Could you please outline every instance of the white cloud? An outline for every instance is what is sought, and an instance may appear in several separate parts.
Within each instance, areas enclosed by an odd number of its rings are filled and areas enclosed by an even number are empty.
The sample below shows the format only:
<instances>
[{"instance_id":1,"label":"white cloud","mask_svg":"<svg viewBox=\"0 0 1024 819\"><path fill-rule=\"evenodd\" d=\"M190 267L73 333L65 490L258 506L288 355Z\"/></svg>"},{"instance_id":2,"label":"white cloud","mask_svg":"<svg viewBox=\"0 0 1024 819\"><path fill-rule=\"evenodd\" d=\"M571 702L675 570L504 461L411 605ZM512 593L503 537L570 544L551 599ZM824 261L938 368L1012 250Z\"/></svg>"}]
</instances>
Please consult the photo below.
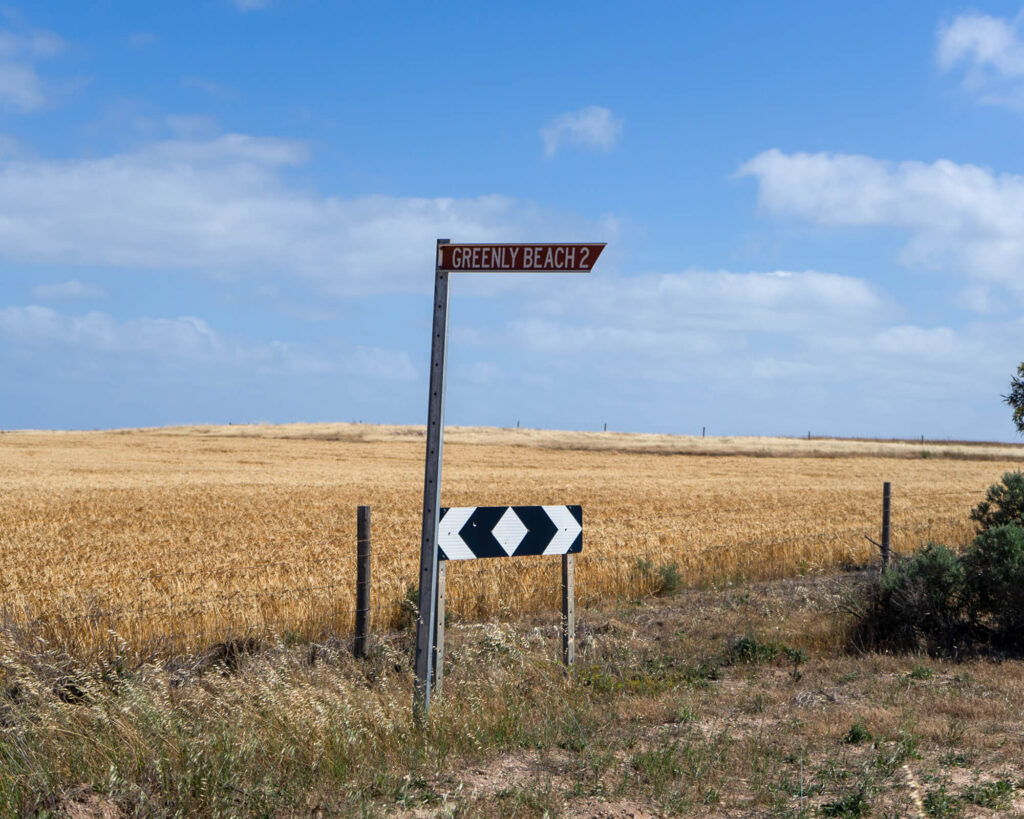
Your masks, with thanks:
<instances>
[{"instance_id":1,"label":"white cloud","mask_svg":"<svg viewBox=\"0 0 1024 819\"><path fill-rule=\"evenodd\" d=\"M940 67L946 71L962 66L964 70L964 85L967 90L977 95L982 102L1017 107L1024 105L1024 37L1022 33L1023 16L1019 15L1013 20L972 12L958 16L939 29L938 58Z\"/></svg>"},{"instance_id":2,"label":"white cloud","mask_svg":"<svg viewBox=\"0 0 1024 819\"><path fill-rule=\"evenodd\" d=\"M211 97L224 99L233 96L232 92L225 86L202 77L189 75L181 78L181 83L184 88L194 88L199 90Z\"/></svg>"},{"instance_id":3,"label":"white cloud","mask_svg":"<svg viewBox=\"0 0 1024 819\"><path fill-rule=\"evenodd\" d=\"M156 35L150 32L138 31L130 34L128 38L128 43L131 48L139 50L144 49L157 43L159 39Z\"/></svg>"},{"instance_id":4,"label":"white cloud","mask_svg":"<svg viewBox=\"0 0 1024 819\"><path fill-rule=\"evenodd\" d=\"M344 296L375 292L428 291L432 284L432 255L438 236L462 241L588 241L593 227L568 215L548 213L526 203L496 195L469 199L369 196L346 198L319 195L288 181L286 173L309 158L305 144L290 140L226 134L177 138L149 144L136 151L102 158L62 160L0 160L0 258L21 263L110 266L133 269L186 270L217 276L288 274L305 278L322 291Z\"/></svg>"},{"instance_id":5,"label":"white cloud","mask_svg":"<svg viewBox=\"0 0 1024 819\"><path fill-rule=\"evenodd\" d=\"M564 113L540 130L545 147L545 156L552 158L563 145L572 145L606 151L611 150L620 139L623 127L623 120L614 118L610 110L599 106L590 106L581 110Z\"/></svg>"},{"instance_id":6,"label":"white cloud","mask_svg":"<svg viewBox=\"0 0 1024 819\"><path fill-rule=\"evenodd\" d=\"M636 330L640 337L666 331L674 334L684 327L692 331L794 334L877 317L889 309L882 298L863 280L815 271L786 271L739 273L724 271L692 271L673 274L649 274L625 278L607 277L591 281L584 287L573 287L570 296L565 289L554 292L551 298L533 307L531 312L571 320L575 316L582 315Z\"/></svg>"},{"instance_id":7,"label":"white cloud","mask_svg":"<svg viewBox=\"0 0 1024 819\"><path fill-rule=\"evenodd\" d=\"M794 374L829 368L808 351L816 351L821 338L863 337L893 310L864 280L812 271L794 272L747 273L694 271L685 273L599 278L577 287L567 284L554 288L548 300L528 306L508 328L516 346L580 366L581 357L599 356L601 367L625 379L676 380L695 369L715 378L738 367L752 376L765 377L766 372Z\"/></svg>"},{"instance_id":8,"label":"white cloud","mask_svg":"<svg viewBox=\"0 0 1024 819\"><path fill-rule=\"evenodd\" d=\"M870 346L874 351L884 354L913 357L919 360L947 365L953 361L965 363L975 360L981 351L968 344L953 329L946 327L923 328L910 325L900 325L880 331L870 339Z\"/></svg>"},{"instance_id":9,"label":"white cloud","mask_svg":"<svg viewBox=\"0 0 1024 819\"><path fill-rule=\"evenodd\" d=\"M41 30L36 30L26 33L17 33L4 29L0 29L0 59L24 59L49 58L59 55L65 48L65 44L62 38L52 32Z\"/></svg>"},{"instance_id":10,"label":"white cloud","mask_svg":"<svg viewBox=\"0 0 1024 819\"><path fill-rule=\"evenodd\" d=\"M0 61L0 101L23 111L30 111L38 109L45 105L47 97L41 80L32 66L5 61Z\"/></svg>"},{"instance_id":11,"label":"white cloud","mask_svg":"<svg viewBox=\"0 0 1024 819\"><path fill-rule=\"evenodd\" d=\"M411 381L416 379L417 374L408 356L405 352L384 349L376 347L358 346L336 365L335 367L348 374L388 380Z\"/></svg>"},{"instance_id":12,"label":"white cloud","mask_svg":"<svg viewBox=\"0 0 1024 819\"><path fill-rule=\"evenodd\" d=\"M416 377L407 353L368 346L359 346L327 355L322 351L287 342L275 341L254 343L223 336L199 318L187 316L170 319L144 317L121 321L106 313L94 311L79 315L65 315L46 306L0 307L0 339L8 346L8 352L53 347L84 354L91 362L99 355L108 356L116 365L143 359L157 366L179 364L224 365L249 371L314 373L329 372L366 376L377 379L409 381Z\"/></svg>"},{"instance_id":13,"label":"white cloud","mask_svg":"<svg viewBox=\"0 0 1024 819\"><path fill-rule=\"evenodd\" d=\"M49 100L49 93L35 66L37 60L53 58L64 49L64 41L54 33L40 30L18 33L5 29L0 29L0 103L24 112L37 110L45 106Z\"/></svg>"},{"instance_id":14,"label":"white cloud","mask_svg":"<svg viewBox=\"0 0 1024 819\"><path fill-rule=\"evenodd\" d=\"M32 297L40 301L61 301L96 300L108 298L108 293L101 287L94 284L84 283L77 280L72 280L39 285L31 289Z\"/></svg>"},{"instance_id":15,"label":"white cloud","mask_svg":"<svg viewBox=\"0 0 1024 819\"><path fill-rule=\"evenodd\" d=\"M929 164L912 161L893 163L864 156L833 154L787 154L770 149L740 167L739 176L754 176L759 182L759 203L769 212L827 226L900 228L911 233L900 259L908 265L956 271L971 278L975 286L969 301L980 304L983 300L977 286L1001 285L1024 299L1024 175L996 174L989 169L942 160Z\"/></svg>"},{"instance_id":16,"label":"white cloud","mask_svg":"<svg viewBox=\"0 0 1024 819\"><path fill-rule=\"evenodd\" d=\"M230 353L229 349L204 321L191 317L172 319L141 318L121 323L106 313L92 312L76 316L67 316L47 307L31 306L0 308L0 337L12 344L22 346L35 346L43 344L55 344L106 353L149 353L168 358L219 359Z\"/></svg>"},{"instance_id":17,"label":"white cloud","mask_svg":"<svg viewBox=\"0 0 1024 819\"><path fill-rule=\"evenodd\" d=\"M1015 365L1014 355L1024 341L1024 321L955 326L925 326L899 321L902 311L860 278L814 272L739 273L716 271L595 279L574 289L557 292L550 301L528 305L505 327L505 337L485 338L480 346L526 350L558 382L585 384L593 400L626 404L636 409L664 389L674 396L686 384L679 405L682 412L692 412L692 405L716 406L744 395L748 403L736 411L750 429L763 403L770 404L781 430L788 424L787 401L799 403L793 412L809 419L812 412L823 428L831 423L829 412L849 417L850 429L869 429L880 423L870 407L879 401L890 407L932 406L928 402L964 402L964 395L996 395Z\"/></svg>"}]
</instances>

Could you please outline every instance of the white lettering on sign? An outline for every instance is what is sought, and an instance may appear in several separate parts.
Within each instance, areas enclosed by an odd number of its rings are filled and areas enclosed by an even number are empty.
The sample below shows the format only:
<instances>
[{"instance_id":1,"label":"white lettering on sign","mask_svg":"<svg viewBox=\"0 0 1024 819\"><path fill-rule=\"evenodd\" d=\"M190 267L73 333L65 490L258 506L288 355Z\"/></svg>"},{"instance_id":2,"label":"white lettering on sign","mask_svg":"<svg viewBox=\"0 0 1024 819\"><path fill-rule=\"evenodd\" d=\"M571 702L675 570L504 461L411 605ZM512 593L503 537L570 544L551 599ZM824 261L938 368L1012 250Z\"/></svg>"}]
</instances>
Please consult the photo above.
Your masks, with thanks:
<instances>
[{"instance_id":1,"label":"white lettering on sign","mask_svg":"<svg viewBox=\"0 0 1024 819\"><path fill-rule=\"evenodd\" d=\"M505 270L518 269L520 252L524 250L525 256L524 267L539 267L541 263L540 253L534 254L534 248L476 246L478 247L455 247L451 253L451 268L457 270L477 270L482 269Z\"/></svg>"},{"instance_id":2,"label":"white lettering on sign","mask_svg":"<svg viewBox=\"0 0 1024 819\"><path fill-rule=\"evenodd\" d=\"M563 245L551 244L534 245L516 244L490 245L478 244L442 246L439 250L438 268L453 271L474 271L478 272L519 271L533 272L546 271L589 271L593 264L591 258L596 259L605 245L567 244Z\"/></svg>"}]
</instances>

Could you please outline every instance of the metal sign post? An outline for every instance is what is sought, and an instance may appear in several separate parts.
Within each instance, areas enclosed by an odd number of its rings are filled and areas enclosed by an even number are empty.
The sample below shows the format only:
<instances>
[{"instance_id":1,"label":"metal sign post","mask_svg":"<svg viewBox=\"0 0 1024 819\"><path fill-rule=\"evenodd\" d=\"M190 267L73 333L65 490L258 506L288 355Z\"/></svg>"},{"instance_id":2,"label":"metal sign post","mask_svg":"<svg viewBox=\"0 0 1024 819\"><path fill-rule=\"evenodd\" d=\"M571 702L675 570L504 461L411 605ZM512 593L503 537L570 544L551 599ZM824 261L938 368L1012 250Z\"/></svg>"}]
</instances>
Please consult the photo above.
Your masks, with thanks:
<instances>
[{"instance_id":1,"label":"metal sign post","mask_svg":"<svg viewBox=\"0 0 1024 819\"><path fill-rule=\"evenodd\" d=\"M414 665L415 677L414 712L417 722L427 715L431 696L433 653L433 638L436 620L437 566L437 536L439 517L443 438L444 392L449 295L448 272L438 269L435 275L434 305L430 371L423 514L419 583L417 631ZM450 241L442 239L437 241L438 251Z\"/></svg>"},{"instance_id":2,"label":"metal sign post","mask_svg":"<svg viewBox=\"0 0 1024 819\"><path fill-rule=\"evenodd\" d=\"M444 391L449 295L448 275L452 272L494 273L499 272L589 272L605 247L604 243L582 244L473 244L455 245L446 239L438 239L436 254L434 305L430 371L423 514L418 597L418 613L414 667L414 715L418 724L428 715L434 678L435 637L437 633L438 581L438 539L443 441ZM568 507L516 507L523 514L537 516L538 524L550 528L548 536L568 542L559 550L546 553L566 554L571 548L581 528L581 517L574 521ZM509 557L518 546L508 549L508 533L495 540ZM529 520L526 525L513 513L524 534L535 529ZM529 539L531 543L546 535L535 534ZM564 650L564 656L571 657L571 650ZM454 556L446 553L445 560Z\"/></svg>"}]
</instances>

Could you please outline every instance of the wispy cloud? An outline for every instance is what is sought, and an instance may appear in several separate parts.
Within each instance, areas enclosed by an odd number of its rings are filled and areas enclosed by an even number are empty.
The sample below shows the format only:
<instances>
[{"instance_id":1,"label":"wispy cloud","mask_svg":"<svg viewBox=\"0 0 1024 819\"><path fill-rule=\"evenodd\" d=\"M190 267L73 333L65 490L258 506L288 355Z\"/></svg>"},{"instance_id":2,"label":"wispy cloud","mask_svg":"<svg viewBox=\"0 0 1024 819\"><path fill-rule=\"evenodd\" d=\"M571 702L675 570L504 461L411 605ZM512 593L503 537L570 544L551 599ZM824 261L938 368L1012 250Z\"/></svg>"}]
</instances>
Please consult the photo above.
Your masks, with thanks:
<instances>
[{"instance_id":1,"label":"wispy cloud","mask_svg":"<svg viewBox=\"0 0 1024 819\"><path fill-rule=\"evenodd\" d=\"M232 96L232 92L225 86L202 77L194 76L186 76L181 79L182 86L186 88L195 88L214 98L227 98Z\"/></svg>"},{"instance_id":2,"label":"wispy cloud","mask_svg":"<svg viewBox=\"0 0 1024 819\"><path fill-rule=\"evenodd\" d=\"M65 314L43 305L0 307L0 337L9 351L39 358L48 349L62 349L94 359L100 355L114 367L131 366L133 362L145 361L152 366L173 366L183 364L237 367L250 372L343 373L390 381L415 380L416 374L406 353L369 346L357 346L343 350L316 349L305 345L279 341L253 341L225 336L198 317L156 318L148 317L120 320L106 313L95 311L77 315Z\"/></svg>"},{"instance_id":3,"label":"wispy cloud","mask_svg":"<svg viewBox=\"0 0 1024 819\"><path fill-rule=\"evenodd\" d=\"M591 404L661 419L659 423L714 423L789 435L803 424L844 424L860 433L906 428L901 411L924 402L962 402L963 392L995 393L1013 367L1024 320L959 325L905 322L901 307L862 278L812 271L736 272L728 271L691 272L596 278L574 287L571 282L556 286L545 301L526 305L503 330L480 327L477 349L509 347L531 356L551 378L534 387L544 397L586 395L573 410L584 415L592 412ZM762 414L773 426L763 427Z\"/></svg>"},{"instance_id":4,"label":"wispy cloud","mask_svg":"<svg viewBox=\"0 0 1024 819\"><path fill-rule=\"evenodd\" d=\"M83 315L65 315L47 307L31 305L23 307L0 308L0 336L11 344L25 346L55 344L108 353L156 354L162 357L197 359L223 358L231 352L219 336L201 319L190 317L171 319L141 318L121 323L106 313L90 312Z\"/></svg>"},{"instance_id":5,"label":"wispy cloud","mask_svg":"<svg viewBox=\"0 0 1024 819\"><path fill-rule=\"evenodd\" d=\"M240 11L246 12L261 9L266 7L270 4L270 0L230 0L231 3Z\"/></svg>"},{"instance_id":6,"label":"wispy cloud","mask_svg":"<svg viewBox=\"0 0 1024 819\"><path fill-rule=\"evenodd\" d=\"M368 196L349 198L318 195L289 181L288 171L309 159L308 146L298 141L233 134L177 138L151 143L136 151L99 158L68 160L0 159L0 259L24 263L94 265L134 269L183 270L220 277L284 275L303 277L321 291L343 296L385 292L430 290L429 262L437 236L464 241L582 241L595 232L588 222L498 195L469 199Z\"/></svg>"},{"instance_id":7,"label":"wispy cloud","mask_svg":"<svg viewBox=\"0 0 1024 819\"><path fill-rule=\"evenodd\" d=\"M544 144L546 157L551 158L564 146L568 145L604 151L612 150L621 137L624 120L615 118L609 109L598 106L591 106L586 108L561 114L540 131Z\"/></svg>"},{"instance_id":8,"label":"wispy cloud","mask_svg":"<svg viewBox=\"0 0 1024 819\"><path fill-rule=\"evenodd\" d=\"M786 271L739 273L728 271L693 271L681 273L602 278L589 282L586 287L574 287L572 283L553 288L549 298L528 308L529 318L516 321L514 328L531 348L553 352L596 350L626 352L657 358L686 358L745 347L747 337L757 334L781 337L806 337L858 332L875 325L891 310L882 297L862 279L813 271Z\"/></svg>"},{"instance_id":9,"label":"wispy cloud","mask_svg":"<svg viewBox=\"0 0 1024 819\"><path fill-rule=\"evenodd\" d=\"M134 49L141 50L153 45L158 42L158 38L154 33L140 31L131 33L128 38L128 44Z\"/></svg>"},{"instance_id":10,"label":"wispy cloud","mask_svg":"<svg viewBox=\"0 0 1024 819\"><path fill-rule=\"evenodd\" d=\"M105 289L95 284L84 283L77 280L70 280L39 285L32 288L32 297L39 301L67 301L96 300L107 299L109 295Z\"/></svg>"},{"instance_id":11,"label":"wispy cloud","mask_svg":"<svg viewBox=\"0 0 1024 819\"><path fill-rule=\"evenodd\" d=\"M30 112L44 107L51 97L45 83L35 68L38 61L53 58L65 49L64 41L55 33L43 30L14 31L10 29L0 28L0 103L23 112Z\"/></svg>"},{"instance_id":12,"label":"wispy cloud","mask_svg":"<svg viewBox=\"0 0 1024 819\"><path fill-rule=\"evenodd\" d=\"M861 155L786 153L770 149L741 166L738 174L758 179L760 205L771 214L796 218L819 225L839 227L882 227L906 230L911 236L901 254L901 261L910 266L950 270L972 279L972 302L981 303L978 287L1001 286L1024 298L1024 175L996 174L990 169L942 160L930 164L916 161L890 162Z\"/></svg>"},{"instance_id":13,"label":"wispy cloud","mask_svg":"<svg viewBox=\"0 0 1024 819\"><path fill-rule=\"evenodd\" d=\"M947 71L957 68L964 68L964 88L974 94L983 103L1024 108L1024 14L1011 19L972 12L958 16L940 28L938 40L938 58L941 69Z\"/></svg>"}]
</instances>

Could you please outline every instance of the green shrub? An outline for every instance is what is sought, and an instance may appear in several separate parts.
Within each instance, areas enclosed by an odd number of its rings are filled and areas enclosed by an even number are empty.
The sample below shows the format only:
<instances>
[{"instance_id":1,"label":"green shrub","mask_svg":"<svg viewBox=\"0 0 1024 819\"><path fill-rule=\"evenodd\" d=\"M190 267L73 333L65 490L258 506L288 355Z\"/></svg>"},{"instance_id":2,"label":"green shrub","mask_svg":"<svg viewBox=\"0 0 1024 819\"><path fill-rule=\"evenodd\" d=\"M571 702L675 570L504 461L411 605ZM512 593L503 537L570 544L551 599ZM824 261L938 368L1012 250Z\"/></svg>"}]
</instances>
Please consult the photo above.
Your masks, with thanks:
<instances>
[{"instance_id":1,"label":"green shrub","mask_svg":"<svg viewBox=\"0 0 1024 819\"><path fill-rule=\"evenodd\" d=\"M671 595L682 586L683 578L677 562L673 561L668 563L656 564L652 561L641 558L637 558L636 570L645 585L651 588L651 592L657 596Z\"/></svg>"},{"instance_id":2,"label":"green shrub","mask_svg":"<svg viewBox=\"0 0 1024 819\"><path fill-rule=\"evenodd\" d=\"M947 792L945 784L941 784L939 788L928 792L923 799L923 805L928 816L942 819L946 817L960 817L963 813L963 808L956 796Z\"/></svg>"},{"instance_id":3,"label":"green shrub","mask_svg":"<svg viewBox=\"0 0 1024 819\"><path fill-rule=\"evenodd\" d=\"M743 636L734 641L729 649L728 660L733 663L743 663L758 664L771 662L778 656L779 646L773 643L760 641L754 637L748 636Z\"/></svg>"},{"instance_id":4,"label":"green shrub","mask_svg":"<svg viewBox=\"0 0 1024 819\"><path fill-rule=\"evenodd\" d=\"M978 784L965 787L961 795L963 801L995 810L1008 810L1012 805L1012 799L1014 788L1013 784L1005 778L997 781Z\"/></svg>"},{"instance_id":5,"label":"green shrub","mask_svg":"<svg viewBox=\"0 0 1024 819\"><path fill-rule=\"evenodd\" d=\"M941 544L930 544L914 558L898 562L867 587L853 635L854 642L861 647L895 650L926 650L932 653L951 655L972 654L983 648L1019 653L1024 651L1024 529L1017 525L1001 525L980 533L961 558ZM915 668L911 678L925 678Z\"/></svg>"},{"instance_id":6,"label":"green shrub","mask_svg":"<svg viewBox=\"0 0 1024 819\"><path fill-rule=\"evenodd\" d=\"M840 797L834 801L825 803L821 806L821 815L827 817L861 817L870 813L871 807L868 788L866 784L862 782L856 788L847 791Z\"/></svg>"},{"instance_id":7,"label":"green shrub","mask_svg":"<svg viewBox=\"0 0 1024 819\"><path fill-rule=\"evenodd\" d=\"M969 590L971 617L975 623L988 627L995 639L1001 643L1020 643L1024 637L1024 538L1024 530L1018 525L1002 525L988 530L979 535L963 559L966 583Z\"/></svg>"},{"instance_id":8,"label":"green shrub","mask_svg":"<svg viewBox=\"0 0 1024 819\"><path fill-rule=\"evenodd\" d=\"M930 544L914 558L898 561L865 588L863 598L854 606L859 616L851 637L859 647L899 650L921 650L949 654L974 653L982 648L1024 653L1024 472L1005 473L1001 482L990 487L984 500L970 512L979 529L971 546L959 557L942 544Z\"/></svg>"},{"instance_id":9,"label":"green shrub","mask_svg":"<svg viewBox=\"0 0 1024 819\"><path fill-rule=\"evenodd\" d=\"M929 543L926 548L904 564L902 572L885 572L882 578L882 588L893 598L896 604L906 606L905 613L916 619L919 624L926 628L931 625L944 626L951 617L958 613L962 605L964 592L964 569L958 557L945 545Z\"/></svg>"},{"instance_id":10,"label":"green shrub","mask_svg":"<svg viewBox=\"0 0 1024 819\"><path fill-rule=\"evenodd\" d=\"M883 572L878 581L866 590L867 604L854 635L856 641L865 646L901 650L930 650L954 654L963 637L963 616L965 600L964 569L959 559L943 544L929 544L924 550L912 558L900 562Z\"/></svg>"},{"instance_id":11,"label":"green shrub","mask_svg":"<svg viewBox=\"0 0 1024 819\"><path fill-rule=\"evenodd\" d=\"M872 741L872 736L866 725L865 720L861 718L857 720L843 736L843 742L847 744L859 744Z\"/></svg>"},{"instance_id":12,"label":"green shrub","mask_svg":"<svg viewBox=\"0 0 1024 819\"><path fill-rule=\"evenodd\" d=\"M1014 524L1024 526L1024 472L1019 471L1005 473L1000 484L992 485L987 492L985 499L972 510L970 516L972 520L976 521L979 534L1001 525Z\"/></svg>"}]
</instances>

